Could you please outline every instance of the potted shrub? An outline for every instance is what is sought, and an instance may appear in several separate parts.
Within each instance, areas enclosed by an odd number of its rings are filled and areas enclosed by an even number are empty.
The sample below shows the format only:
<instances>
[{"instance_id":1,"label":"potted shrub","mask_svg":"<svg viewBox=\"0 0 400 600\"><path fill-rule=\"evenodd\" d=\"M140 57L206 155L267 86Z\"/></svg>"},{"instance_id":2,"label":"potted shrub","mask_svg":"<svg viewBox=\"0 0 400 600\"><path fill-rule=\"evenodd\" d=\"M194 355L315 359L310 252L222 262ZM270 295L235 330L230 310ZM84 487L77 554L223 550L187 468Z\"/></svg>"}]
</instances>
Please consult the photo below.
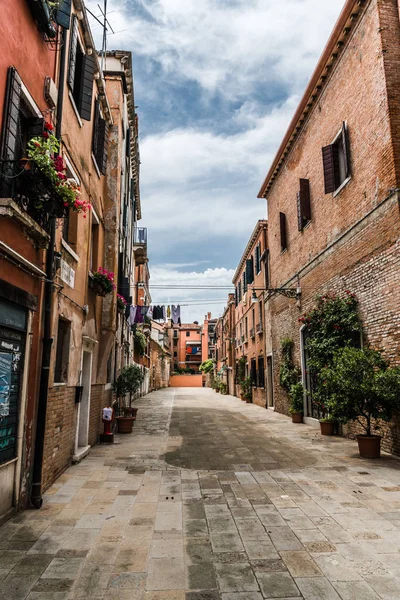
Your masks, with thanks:
<instances>
[{"instance_id":1,"label":"potted shrub","mask_svg":"<svg viewBox=\"0 0 400 600\"><path fill-rule=\"evenodd\" d=\"M323 369L321 375L330 413L338 422L347 423L354 420L363 428L364 433L357 436L360 456L368 458L376 458L380 457L381 436L375 432L380 430L377 420L390 421L393 414L400 409L400 367L390 368L379 351L368 349L359 349L348 347L336 352L331 366Z\"/></svg>"},{"instance_id":2,"label":"potted shrub","mask_svg":"<svg viewBox=\"0 0 400 600\"><path fill-rule=\"evenodd\" d=\"M245 377L242 382L241 385L242 394L247 403L252 403L252 381L251 377Z\"/></svg>"},{"instance_id":3,"label":"potted shrub","mask_svg":"<svg viewBox=\"0 0 400 600\"><path fill-rule=\"evenodd\" d=\"M119 413L116 419L118 429L118 433L131 433L135 419L136 419L137 409L132 407L133 395L138 391L143 380L143 374L141 369L137 364L132 364L122 369L114 384L113 388L117 396L118 409L117 412ZM129 393L129 406L125 406L125 399Z\"/></svg>"},{"instance_id":4,"label":"potted shrub","mask_svg":"<svg viewBox=\"0 0 400 600\"><path fill-rule=\"evenodd\" d=\"M333 417L327 416L329 417L322 418L319 420L320 424L320 429L321 435L331 436L334 435L335 425L335 421L331 418Z\"/></svg>"},{"instance_id":5,"label":"potted shrub","mask_svg":"<svg viewBox=\"0 0 400 600\"><path fill-rule=\"evenodd\" d=\"M227 384L223 382L220 382L220 390L221 394L226 395L227 393Z\"/></svg>"},{"instance_id":6,"label":"potted shrub","mask_svg":"<svg viewBox=\"0 0 400 600\"><path fill-rule=\"evenodd\" d=\"M143 332L137 329L133 332L134 338L134 349L138 352L140 356L144 356L147 346L147 341L146 337L143 333Z\"/></svg>"},{"instance_id":7,"label":"potted shrub","mask_svg":"<svg viewBox=\"0 0 400 600\"><path fill-rule=\"evenodd\" d=\"M63 210L70 209L78 213L83 212L86 219L86 212L92 208L91 204L87 201L81 199L81 189L73 178L68 178L66 174L66 167L63 159L58 153L61 145L52 132L54 128L51 122L47 121L44 125L43 131L41 136L37 136L30 139L27 146L27 159L23 159L23 165L24 169L30 177L33 184L35 183L35 178L41 177L43 180L47 189L51 192L52 197L58 201ZM49 200L44 202L44 207L49 208ZM57 206L53 206L51 211L58 210Z\"/></svg>"},{"instance_id":8,"label":"potted shrub","mask_svg":"<svg viewBox=\"0 0 400 600\"><path fill-rule=\"evenodd\" d=\"M98 296L105 296L110 293L115 289L114 278L114 273L110 272L103 268L99 267L98 271L90 276L89 282L90 286L94 293Z\"/></svg>"},{"instance_id":9,"label":"potted shrub","mask_svg":"<svg viewBox=\"0 0 400 600\"><path fill-rule=\"evenodd\" d=\"M304 390L303 385L299 382L291 385L288 395L290 400L290 404L289 413L291 414L293 423L303 423L304 397Z\"/></svg>"},{"instance_id":10,"label":"potted shrub","mask_svg":"<svg viewBox=\"0 0 400 600\"><path fill-rule=\"evenodd\" d=\"M215 380L215 390L218 394L220 391L220 385L221 383L219 379L217 377Z\"/></svg>"}]
</instances>

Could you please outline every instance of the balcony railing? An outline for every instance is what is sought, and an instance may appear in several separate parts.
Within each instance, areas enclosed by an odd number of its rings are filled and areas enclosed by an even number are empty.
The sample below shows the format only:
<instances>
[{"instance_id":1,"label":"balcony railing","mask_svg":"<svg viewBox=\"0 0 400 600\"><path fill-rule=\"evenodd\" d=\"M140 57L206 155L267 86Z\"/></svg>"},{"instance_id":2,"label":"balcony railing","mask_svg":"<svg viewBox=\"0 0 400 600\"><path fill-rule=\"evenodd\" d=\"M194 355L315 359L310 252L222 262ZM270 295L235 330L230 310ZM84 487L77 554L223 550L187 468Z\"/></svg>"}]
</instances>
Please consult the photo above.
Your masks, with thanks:
<instances>
[{"instance_id":1,"label":"balcony railing","mask_svg":"<svg viewBox=\"0 0 400 600\"><path fill-rule=\"evenodd\" d=\"M250 338L253 338L251 339L255 338L255 329L253 328L251 329L250 330Z\"/></svg>"},{"instance_id":2,"label":"balcony railing","mask_svg":"<svg viewBox=\"0 0 400 600\"><path fill-rule=\"evenodd\" d=\"M134 245L145 246L147 245L147 228L143 227L135 227L134 230Z\"/></svg>"},{"instance_id":3,"label":"balcony railing","mask_svg":"<svg viewBox=\"0 0 400 600\"><path fill-rule=\"evenodd\" d=\"M50 232L51 221L52 217L61 218L65 216L65 208L59 196L54 193L53 185L33 164L31 170L26 170L21 166L19 161L0 160L0 197L12 199L20 209L24 211L43 229L47 232Z\"/></svg>"}]
</instances>

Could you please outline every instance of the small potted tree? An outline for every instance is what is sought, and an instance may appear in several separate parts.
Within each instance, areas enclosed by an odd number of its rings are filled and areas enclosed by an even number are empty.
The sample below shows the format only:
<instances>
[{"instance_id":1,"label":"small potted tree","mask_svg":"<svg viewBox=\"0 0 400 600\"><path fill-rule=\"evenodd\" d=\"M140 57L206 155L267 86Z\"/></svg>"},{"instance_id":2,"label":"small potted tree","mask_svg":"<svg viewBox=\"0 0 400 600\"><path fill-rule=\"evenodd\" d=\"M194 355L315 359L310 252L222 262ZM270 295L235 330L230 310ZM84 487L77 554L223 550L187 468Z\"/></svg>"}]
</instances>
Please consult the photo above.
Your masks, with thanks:
<instances>
[{"instance_id":1,"label":"small potted tree","mask_svg":"<svg viewBox=\"0 0 400 600\"><path fill-rule=\"evenodd\" d=\"M222 395L226 395L227 393L227 385L226 383L221 381L220 384L220 391Z\"/></svg>"},{"instance_id":2,"label":"small potted tree","mask_svg":"<svg viewBox=\"0 0 400 600\"><path fill-rule=\"evenodd\" d=\"M332 416L329 415L319 420L320 425L320 429L321 435L331 436L334 435L335 425L335 421L334 421Z\"/></svg>"},{"instance_id":3,"label":"small potted tree","mask_svg":"<svg viewBox=\"0 0 400 600\"><path fill-rule=\"evenodd\" d=\"M288 393L289 398L290 402L289 413L291 414L293 423L303 423L304 399L304 389L303 385L299 382L291 385L290 389Z\"/></svg>"},{"instance_id":4,"label":"small potted tree","mask_svg":"<svg viewBox=\"0 0 400 600\"><path fill-rule=\"evenodd\" d=\"M331 366L325 368L320 372L326 394L329 412L336 421L344 423L355 420L365 432L357 436L360 456L367 458L380 458L381 436L375 432L379 431L379 420L388 422L400 407L400 367L390 368L379 351L368 349L360 349L348 347L336 352Z\"/></svg>"},{"instance_id":5,"label":"small potted tree","mask_svg":"<svg viewBox=\"0 0 400 600\"><path fill-rule=\"evenodd\" d=\"M143 374L141 369L136 363L123 368L120 373L114 384L114 391L116 392L118 405L118 415L116 419L118 429L118 433L131 433L135 418L136 420L137 409L132 407L133 395L138 391L143 380ZM129 393L129 406L125 406L125 399Z\"/></svg>"},{"instance_id":6,"label":"small potted tree","mask_svg":"<svg viewBox=\"0 0 400 600\"><path fill-rule=\"evenodd\" d=\"M247 403L252 403L252 381L251 377L246 377L242 380L241 385L241 387L242 395L246 402Z\"/></svg>"}]
</instances>

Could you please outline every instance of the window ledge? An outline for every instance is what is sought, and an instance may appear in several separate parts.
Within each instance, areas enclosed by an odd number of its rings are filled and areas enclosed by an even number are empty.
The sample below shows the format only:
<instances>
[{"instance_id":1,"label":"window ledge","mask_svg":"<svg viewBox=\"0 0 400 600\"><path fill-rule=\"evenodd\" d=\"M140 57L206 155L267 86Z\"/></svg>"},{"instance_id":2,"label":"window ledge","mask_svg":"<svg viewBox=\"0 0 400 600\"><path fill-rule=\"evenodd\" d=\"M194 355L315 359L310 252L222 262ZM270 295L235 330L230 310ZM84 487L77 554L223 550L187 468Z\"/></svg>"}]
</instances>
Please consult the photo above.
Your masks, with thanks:
<instances>
[{"instance_id":1,"label":"window ledge","mask_svg":"<svg viewBox=\"0 0 400 600\"><path fill-rule=\"evenodd\" d=\"M72 257L76 262L79 262L80 260L79 256L75 253L75 252L70 246L63 238L61 241L63 247Z\"/></svg>"},{"instance_id":2,"label":"window ledge","mask_svg":"<svg viewBox=\"0 0 400 600\"><path fill-rule=\"evenodd\" d=\"M67 383L65 382L54 382L53 385L53 387L62 387L67 385Z\"/></svg>"},{"instance_id":3,"label":"window ledge","mask_svg":"<svg viewBox=\"0 0 400 600\"><path fill-rule=\"evenodd\" d=\"M94 166L99 179L101 178L101 174L96 161L95 157L93 153L91 153L91 155L92 161Z\"/></svg>"},{"instance_id":4,"label":"window ledge","mask_svg":"<svg viewBox=\"0 0 400 600\"><path fill-rule=\"evenodd\" d=\"M72 94L70 90L69 89L69 94L68 94L74 111L78 121L79 125L82 129L83 126L83 123L80 115L77 108Z\"/></svg>"},{"instance_id":5,"label":"window ledge","mask_svg":"<svg viewBox=\"0 0 400 600\"><path fill-rule=\"evenodd\" d=\"M347 177L337 189L333 193L332 197L334 198L338 195L339 195L343 188L351 181L352 177L350 176L348 177Z\"/></svg>"}]
</instances>

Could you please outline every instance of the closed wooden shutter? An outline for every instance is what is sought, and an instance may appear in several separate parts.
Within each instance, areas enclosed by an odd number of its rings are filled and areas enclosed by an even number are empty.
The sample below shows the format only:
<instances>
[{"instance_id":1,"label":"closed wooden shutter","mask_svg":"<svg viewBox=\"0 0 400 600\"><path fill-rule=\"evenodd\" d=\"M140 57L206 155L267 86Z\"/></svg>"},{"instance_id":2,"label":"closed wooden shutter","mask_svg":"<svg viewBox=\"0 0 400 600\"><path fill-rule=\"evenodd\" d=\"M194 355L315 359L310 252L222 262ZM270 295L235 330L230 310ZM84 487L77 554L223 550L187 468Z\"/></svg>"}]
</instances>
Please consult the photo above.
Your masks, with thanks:
<instances>
[{"instance_id":1,"label":"closed wooden shutter","mask_svg":"<svg viewBox=\"0 0 400 600\"><path fill-rule=\"evenodd\" d=\"M77 54L78 34L78 20L76 15L72 15L72 19L70 39L69 58L68 70L67 77L67 83L72 92L74 88L75 73L76 67Z\"/></svg>"},{"instance_id":2,"label":"closed wooden shutter","mask_svg":"<svg viewBox=\"0 0 400 600\"><path fill-rule=\"evenodd\" d=\"M100 110L99 101L97 98L95 102L94 113L93 135L92 140L92 151L97 163L98 167L100 167L99 162L99 130Z\"/></svg>"},{"instance_id":3,"label":"closed wooden shutter","mask_svg":"<svg viewBox=\"0 0 400 600\"><path fill-rule=\"evenodd\" d=\"M246 279L247 285L251 285L254 281L254 262L253 257L250 257L250 258L246 260Z\"/></svg>"},{"instance_id":4,"label":"closed wooden shutter","mask_svg":"<svg viewBox=\"0 0 400 600\"><path fill-rule=\"evenodd\" d=\"M244 272L243 275L243 293L244 295L247 291L247 285L246 272Z\"/></svg>"},{"instance_id":5,"label":"closed wooden shutter","mask_svg":"<svg viewBox=\"0 0 400 600\"><path fill-rule=\"evenodd\" d=\"M99 134L102 152L102 155L100 171L104 176L106 173L107 162L108 156L109 131L109 126L107 121L103 119L100 120Z\"/></svg>"},{"instance_id":6,"label":"closed wooden shutter","mask_svg":"<svg viewBox=\"0 0 400 600\"><path fill-rule=\"evenodd\" d=\"M311 219L310 187L308 179L300 179L300 189L297 195L298 226L298 230L301 231L304 227Z\"/></svg>"},{"instance_id":7,"label":"closed wooden shutter","mask_svg":"<svg viewBox=\"0 0 400 600\"><path fill-rule=\"evenodd\" d=\"M338 147L335 143L330 145L322 148L323 166L324 176L325 190L325 194L332 193L339 187L340 183L339 160Z\"/></svg>"},{"instance_id":8,"label":"closed wooden shutter","mask_svg":"<svg viewBox=\"0 0 400 600\"><path fill-rule=\"evenodd\" d=\"M259 273L261 269L260 260L261 252L260 245L259 243L256 247L255 252L255 266L256 274L258 274Z\"/></svg>"},{"instance_id":9,"label":"closed wooden shutter","mask_svg":"<svg viewBox=\"0 0 400 600\"><path fill-rule=\"evenodd\" d=\"M235 305L237 308L238 304L238 289L236 285L235 290Z\"/></svg>"},{"instance_id":10,"label":"closed wooden shutter","mask_svg":"<svg viewBox=\"0 0 400 600\"><path fill-rule=\"evenodd\" d=\"M265 386L265 373L264 358L265 357L261 356L258 359L258 386L262 388L266 387Z\"/></svg>"},{"instance_id":11,"label":"closed wooden shutter","mask_svg":"<svg viewBox=\"0 0 400 600\"><path fill-rule=\"evenodd\" d=\"M350 176L351 175L350 160L349 138L348 134L348 130L344 121L342 124L342 139L343 151L346 173L346 178Z\"/></svg>"},{"instance_id":12,"label":"closed wooden shutter","mask_svg":"<svg viewBox=\"0 0 400 600\"><path fill-rule=\"evenodd\" d=\"M72 4L72 0L61 0L61 1L56 11L55 15L56 23L65 29L70 29L71 8Z\"/></svg>"},{"instance_id":13,"label":"closed wooden shutter","mask_svg":"<svg viewBox=\"0 0 400 600\"><path fill-rule=\"evenodd\" d=\"M93 86L95 66L95 58L91 55L84 55L82 59L81 81L79 83L79 91L77 99L77 108L82 119L89 121L91 120L91 114L93 90Z\"/></svg>"},{"instance_id":14,"label":"closed wooden shutter","mask_svg":"<svg viewBox=\"0 0 400 600\"><path fill-rule=\"evenodd\" d=\"M281 251L284 251L287 247L287 238L286 221L286 217L285 213L280 212L279 214L280 222L280 235L281 247Z\"/></svg>"},{"instance_id":15,"label":"closed wooden shutter","mask_svg":"<svg viewBox=\"0 0 400 600\"><path fill-rule=\"evenodd\" d=\"M15 67L9 67L7 75L6 92L4 104L1 143L1 156L3 160L16 160L18 152L19 138L19 121L21 90L21 79Z\"/></svg>"},{"instance_id":16,"label":"closed wooden shutter","mask_svg":"<svg viewBox=\"0 0 400 600\"><path fill-rule=\"evenodd\" d=\"M239 280L238 287L238 297L239 303L242 299L242 288L241 283Z\"/></svg>"}]
</instances>

